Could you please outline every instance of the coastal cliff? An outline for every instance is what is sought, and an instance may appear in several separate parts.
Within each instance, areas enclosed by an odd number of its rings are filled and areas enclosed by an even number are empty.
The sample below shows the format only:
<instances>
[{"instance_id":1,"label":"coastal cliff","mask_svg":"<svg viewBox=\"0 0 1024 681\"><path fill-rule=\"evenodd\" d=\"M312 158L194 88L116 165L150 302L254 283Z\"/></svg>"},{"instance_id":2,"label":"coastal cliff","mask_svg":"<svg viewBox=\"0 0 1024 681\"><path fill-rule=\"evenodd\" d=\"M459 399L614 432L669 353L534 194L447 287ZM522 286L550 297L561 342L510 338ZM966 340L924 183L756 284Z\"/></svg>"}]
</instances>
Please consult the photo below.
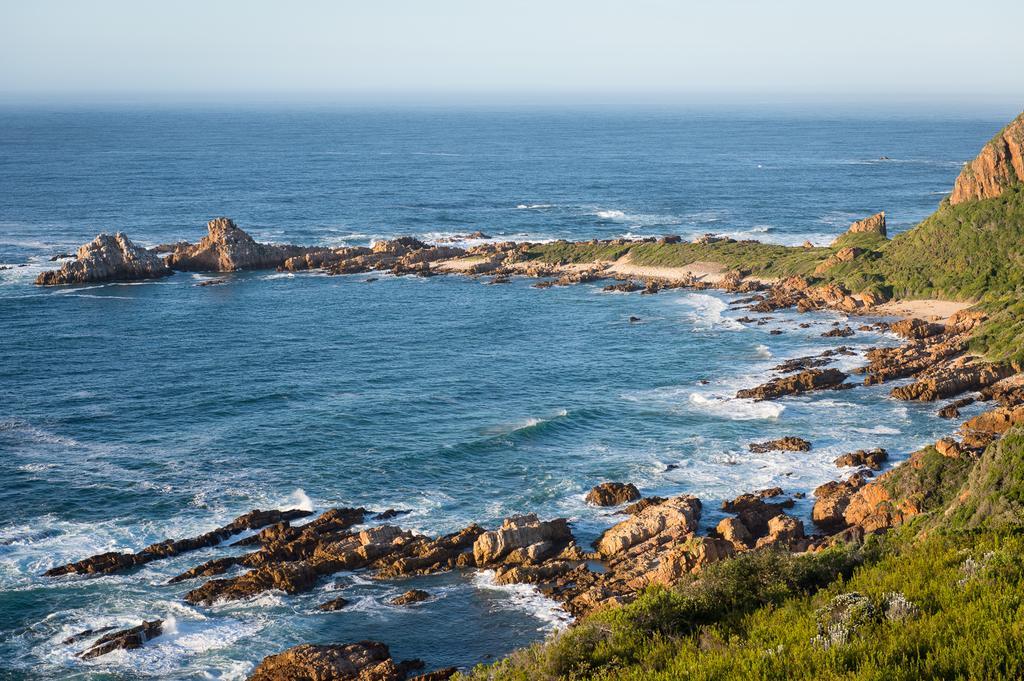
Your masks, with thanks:
<instances>
[{"instance_id":1,"label":"coastal cliff","mask_svg":"<svg viewBox=\"0 0 1024 681\"><path fill-rule=\"evenodd\" d=\"M1024 180L1024 114L1022 114L1004 128L986 145L975 159L965 165L955 184L949 200L951 205L955 205L974 200L995 198L1001 195L1007 188Z\"/></svg>"}]
</instances>

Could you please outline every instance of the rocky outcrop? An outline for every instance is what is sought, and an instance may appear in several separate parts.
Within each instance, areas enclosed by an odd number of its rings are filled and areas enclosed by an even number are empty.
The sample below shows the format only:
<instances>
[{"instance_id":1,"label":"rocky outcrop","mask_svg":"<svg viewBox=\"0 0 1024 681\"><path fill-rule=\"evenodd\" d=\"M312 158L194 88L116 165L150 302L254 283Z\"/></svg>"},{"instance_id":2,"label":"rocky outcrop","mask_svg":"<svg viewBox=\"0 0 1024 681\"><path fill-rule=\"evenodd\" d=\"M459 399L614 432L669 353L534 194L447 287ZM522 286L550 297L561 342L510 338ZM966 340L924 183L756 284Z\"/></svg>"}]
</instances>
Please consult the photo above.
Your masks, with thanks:
<instances>
[{"instance_id":1,"label":"rocky outcrop","mask_svg":"<svg viewBox=\"0 0 1024 681\"><path fill-rule=\"evenodd\" d=\"M856 474L844 481L834 481L823 484L814 490L815 501L812 511L812 519L815 524L828 532L837 532L848 525L845 515L846 509L853 495L867 483L866 478L862 475Z\"/></svg>"},{"instance_id":2,"label":"rocky outcrop","mask_svg":"<svg viewBox=\"0 0 1024 681\"><path fill-rule=\"evenodd\" d=\"M391 605L402 606L419 603L427 600L430 598L430 594L424 590L416 589L412 589L394 598L390 602Z\"/></svg>"},{"instance_id":3,"label":"rocky outcrop","mask_svg":"<svg viewBox=\"0 0 1024 681\"><path fill-rule=\"evenodd\" d=\"M842 455L834 460L835 465L841 467L865 467L875 471L880 470L882 465L888 459L888 454L886 450L882 448L877 448L870 450L859 450Z\"/></svg>"},{"instance_id":4,"label":"rocky outcrop","mask_svg":"<svg viewBox=\"0 0 1024 681\"><path fill-rule=\"evenodd\" d=\"M147 641L160 636L163 630L163 620L155 620L153 621L143 621L140 625L121 630L114 631L104 635L95 641L85 650L77 656L83 659L90 659L104 655L117 650L131 650L141 648Z\"/></svg>"},{"instance_id":5,"label":"rocky outcrop","mask_svg":"<svg viewBox=\"0 0 1024 681\"><path fill-rule=\"evenodd\" d=\"M221 217L210 221L207 226L208 234L196 244L179 244L165 257L165 261L172 269L186 271L208 271L227 272L241 270L273 269L281 266L290 258L324 251L328 249L283 245L263 244L257 242L228 218Z\"/></svg>"},{"instance_id":6,"label":"rocky outcrop","mask_svg":"<svg viewBox=\"0 0 1024 681\"><path fill-rule=\"evenodd\" d=\"M757 387L738 391L736 397L751 399L758 401L774 399L782 396L802 393L817 390L835 388L842 384L847 378L847 374L834 368L828 369L809 369L793 375L777 378Z\"/></svg>"},{"instance_id":7,"label":"rocky outcrop","mask_svg":"<svg viewBox=\"0 0 1024 681\"><path fill-rule=\"evenodd\" d=\"M637 500L641 496L639 491L632 483L610 482L604 482L592 488L586 497L586 501L591 504L604 507L611 506L616 506Z\"/></svg>"},{"instance_id":8,"label":"rocky outcrop","mask_svg":"<svg viewBox=\"0 0 1024 681\"><path fill-rule=\"evenodd\" d=\"M52 577L68 574L108 574L142 565L155 560L172 557L186 552L215 545L234 535L275 523L281 523L310 515L309 511L296 509L263 511L256 509L246 514L240 516L227 525L195 537L176 540L168 539L149 546L135 553L111 552L96 555L77 562L56 567L46 571L43 575Z\"/></svg>"},{"instance_id":9,"label":"rocky outcrop","mask_svg":"<svg viewBox=\"0 0 1024 681\"><path fill-rule=\"evenodd\" d=\"M650 507L612 527L603 534L596 544L597 551L606 558L622 554L635 546L656 536L668 532L678 539L695 531L700 517L702 503L695 497L686 495L667 500L667 502Z\"/></svg>"},{"instance_id":10,"label":"rocky outcrop","mask_svg":"<svg viewBox=\"0 0 1024 681\"><path fill-rule=\"evenodd\" d=\"M810 451L812 445L808 440L793 436L787 436L779 439L758 443L750 443L748 446L751 452L756 453L766 453L774 451L790 451L803 452Z\"/></svg>"},{"instance_id":11,"label":"rocky outcrop","mask_svg":"<svg viewBox=\"0 0 1024 681\"><path fill-rule=\"evenodd\" d=\"M550 521L540 521L534 513L505 519L500 528L496 530L482 533L473 544L473 556L476 565L480 567L499 564L507 560L511 554L521 555L523 562L535 562L547 556L558 552L573 538L566 519L557 519Z\"/></svg>"},{"instance_id":12,"label":"rocky outcrop","mask_svg":"<svg viewBox=\"0 0 1024 681\"><path fill-rule=\"evenodd\" d=\"M1004 128L989 142L983 148L977 157L965 165L955 182L949 201L952 206L968 201L999 197L1007 188L1024 180L1024 114L1021 114Z\"/></svg>"},{"instance_id":13,"label":"rocky outcrop","mask_svg":"<svg viewBox=\"0 0 1024 681\"><path fill-rule=\"evenodd\" d=\"M119 232L113 235L100 234L91 242L79 248L75 259L64 263L59 270L46 271L39 274L35 283L44 286L96 282L132 281L158 278L171 275L172 271L165 264L161 258L134 244L125 234Z\"/></svg>"},{"instance_id":14,"label":"rocky outcrop","mask_svg":"<svg viewBox=\"0 0 1024 681\"><path fill-rule=\"evenodd\" d=\"M871 216L858 221L853 222L847 230L844 235L865 233L872 234L877 234L883 237L887 237L886 220L886 216L884 210ZM832 246L834 247L842 243L842 235L833 242Z\"/></svg>"},{"instance_id":15,"label":"rocky outcrop","mask_svg":"<svg viewBox=\"0 0 1024 681\"><path fill-rule=\"evenodd\" d=\"M893 398L904 400L934 401L958 395L965 392L978 390L989 386L1016 373L1009 364L976 361L972 358L964 358L963 361L955 361L936 367L925 373L916 381L905 386L899 386L890 391Z\"/></svg>"},{"instance_id":16,"label":"rocky outcrop","mask_svg":"<svg viewBox=\"0 0 1024 681\"><path fill-rule=\"evenodd\" d=\"M377 641L361 641L357 643L320 645L303 644L264 658L249 677L250 681L407 681L410 673L424 667L423 662L418 660L397 663L392 659L388 646ZM434 676L438 680L447 676ZM454 674L454 668L448 675Z\"/></svg>"}]
</instances>

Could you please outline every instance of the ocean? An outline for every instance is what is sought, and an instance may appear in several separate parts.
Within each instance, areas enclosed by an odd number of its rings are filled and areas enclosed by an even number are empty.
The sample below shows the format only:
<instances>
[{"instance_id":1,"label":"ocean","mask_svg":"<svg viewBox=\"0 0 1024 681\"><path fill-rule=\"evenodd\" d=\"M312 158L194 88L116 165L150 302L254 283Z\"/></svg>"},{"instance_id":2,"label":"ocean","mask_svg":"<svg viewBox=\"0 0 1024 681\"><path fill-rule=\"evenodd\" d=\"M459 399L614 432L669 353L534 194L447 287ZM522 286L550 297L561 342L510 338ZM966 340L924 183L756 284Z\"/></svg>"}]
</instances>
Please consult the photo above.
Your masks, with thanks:
<instances>
[{"instance_id":1,"label":"ocean","mask_svg":"<svg viewBox=\"0 0 1024 681\"><path fill-rule=\"evenodd\" d=\"M136 550L156 540L201 534L253 508L357 506L411 510L396 522L432 534L527 512L571 518L577 537L589 542L617 517L583 502L589 487L606 480L633 481L645 495L695 494L705 502L704 528L716 524L722 500L772 485L809 495L792 511L809 523L813 487L842 475L831 460L858 448L887 447L893 464L953 428L928 405L888 399L889 385L757 403L733 398L737 390L767 381L778 362L844 344L856 351L836 366L855 368L864 349L897 341L876 331L833 340L820 335L846 319L838 313L773 312L765 325L747 324L727 293L674 290L652 296L602 293L600 283L539 290L528 279L493 287L475 279L247 272L226 275L227 285L199 287L209 275L180 273L161 281L39 289L31 283L53 255L73 250L102 231L122 231L142 245L202 238L207 219L227 215L259 240L335 246L405 235L465 242L714 233L786 244L828 243L855 219L885 209L891 235L907 229L934 210L960 169L1000 124L997 117L768 115L743 112L434 109L232 110L141 109L56 111L0 109L0 267L0 350L0 673L16 678L243 678L262 657L302 642L385 641L397 659L420 657L431 667L489 662L568 624L565 613L529 586L497 587L486 572L458 572L390 583L343 572L303 595L266 594L253 600L196 608L180 599L190 584L166 585L168 578L224 551L208 548L110 577L42 578L47 568L109 550ZM142 648L81 662L61 640L84 629L157 618L166 618L165 633ZM812 452L751 454L747 443L795 434L814 442ZM409 609L387 605L388 599L414 586L431 592L431 600ZM318 612L316 605L340 594L354 603L340 612Z\"/></svg>"}]
</instances>

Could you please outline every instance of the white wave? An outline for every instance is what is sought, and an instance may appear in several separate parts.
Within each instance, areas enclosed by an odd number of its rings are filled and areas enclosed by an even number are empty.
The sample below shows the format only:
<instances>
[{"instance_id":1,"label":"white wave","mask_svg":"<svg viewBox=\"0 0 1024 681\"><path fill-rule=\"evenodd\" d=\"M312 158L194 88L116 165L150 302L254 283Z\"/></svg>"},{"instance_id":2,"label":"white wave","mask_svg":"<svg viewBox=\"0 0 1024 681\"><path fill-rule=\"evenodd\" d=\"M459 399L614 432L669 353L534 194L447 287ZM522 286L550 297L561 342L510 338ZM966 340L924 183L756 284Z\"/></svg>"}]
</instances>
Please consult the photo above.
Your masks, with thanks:
<instances>
[{"instance_id":1,"label":"white wave","mask_svg":"<svg viewBox=\"0 0 1024 681\"><path fill-rule=\"evenodd\" d=\"M902 433L902 431L898 429L881 425L877 425L872 427L851 427L850 431L866 434L891 435L898 435Z\"/></svg>"},{"instance_id":2,"label":"white wave","mask_svg":"<svg viewBox=\"0 0 1024 681\"><path fill-rule=\"evenodd\" d=\"M624 211L612 209L614 210L600 210L596 211L595 215L602 219L616 220L625 219L626 215Z\"/></svg>"},{"instance_id":3,"label":"white wave","mask_svg":"<svg viewBox=\"0 0 1024 681\"><path fill-rule=\"evenodd\" d=\"M773 355L768 346L762 344L758 344L755 349L755 354L759 357L765 359L771 359Z\"/></svg>"},{"instance_id":4,"label":"white wave","mask_svg":"<svg viewBox=\"0 0 1024 681\"><path fill-rule=\"evenodd\" d=\"M288 509L295 509L312 512L314 508L313 502L303 489L299 488L294 490L288 499L288 502L281 508Z\"/></svg>"},{"instance_id":5,"label":"white wave","mask_svg":"<svg viewBox=\"0 0 1024 681\"><path fill-rule=\"evenodd\" d=\"M515 209L522 210L537 210L553 208L556 206L553 204L540 203L536 204L518 204Z\"/></svg>"},{"instance_id":6,"label":"white wave","mask_svg":"<svg viewBox=\"0 0 1024 681\"><path fill-rule=\"evenodd\" d=\"M548 417L531 417L510 425L501 425L483 429L483 433L489 435L510 435L513 433L531 428L535 426L561 418L567 417L569 413L567 409L563 409L558 411L555 415Z\"/></svg>"},{"instance_id":7,"label":"white wave","mask_svg":"<svg viewBox=\"0 0 1024 681\"><path fill-rule=\"evenodd\" d=\"M742 330L746 327L737 321L722 315L728 308L726 302L716 297L710 295L697 293L689 293L677 302L691 307L695 330L727 329L732 330Z\"/></svg>"},{"instance_id":8,"label":"white wave","mask_svg":"<svg viewBox=\"0 0 1024 681\"><path fill-rule=\"evenodd\" d=\"M482 570L475 574L472 581L474 586L480 589L500 592L507 597L501 600L511 609L524 611L541 621L545 625L541 628L551 631L563 630L569 626L573 620L572 616L563 609L554 601L543 595L536 586L526 584L498 585L495 581L495 570Z\"/></svg>"},{"instance_id":9,"label":"white wave","mask_svg":"<svg viewBox=\"0 0 1024 681\"><path fill-rule=\"evenodd\" d=\"M757 402L752 400L721 397L707 397L698 393L690 393L689 398L690 403L703 411L709 412L719 416L724 416L730 419L739 421L764 419L769 420L777 420L785 410L785 406L777 403L765 401Z\"/></svg>"}]
</instances>

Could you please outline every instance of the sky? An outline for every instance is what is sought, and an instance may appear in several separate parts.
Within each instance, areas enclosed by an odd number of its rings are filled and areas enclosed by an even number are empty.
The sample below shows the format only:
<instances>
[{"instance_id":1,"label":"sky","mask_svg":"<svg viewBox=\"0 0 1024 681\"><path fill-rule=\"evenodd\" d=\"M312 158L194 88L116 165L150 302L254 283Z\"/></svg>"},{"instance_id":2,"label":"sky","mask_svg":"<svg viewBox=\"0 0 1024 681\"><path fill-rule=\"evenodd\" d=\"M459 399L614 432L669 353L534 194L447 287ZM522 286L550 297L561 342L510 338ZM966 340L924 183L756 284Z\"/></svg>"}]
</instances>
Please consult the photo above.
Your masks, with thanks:
<instances>
[{"instance_id":1,"label":"sky","mask_svg":"<svg viewBox=\"0 0 1024 681\"><path fill-rule=\"evenodd\" d=\"M253 0L88 0L0 0L0 100L10 102L53 99L73 101L190 100L348 101L390 100L513 101L764 101L845 102L866 106L888 102L916 102L919 106L942 105L1024 108L1024 43L1015 37L1024 23L1023 0L855 0L675 0L523 0L500 2L481 0L311 0L292 2Z\"/></svg>"}]
</instances>

